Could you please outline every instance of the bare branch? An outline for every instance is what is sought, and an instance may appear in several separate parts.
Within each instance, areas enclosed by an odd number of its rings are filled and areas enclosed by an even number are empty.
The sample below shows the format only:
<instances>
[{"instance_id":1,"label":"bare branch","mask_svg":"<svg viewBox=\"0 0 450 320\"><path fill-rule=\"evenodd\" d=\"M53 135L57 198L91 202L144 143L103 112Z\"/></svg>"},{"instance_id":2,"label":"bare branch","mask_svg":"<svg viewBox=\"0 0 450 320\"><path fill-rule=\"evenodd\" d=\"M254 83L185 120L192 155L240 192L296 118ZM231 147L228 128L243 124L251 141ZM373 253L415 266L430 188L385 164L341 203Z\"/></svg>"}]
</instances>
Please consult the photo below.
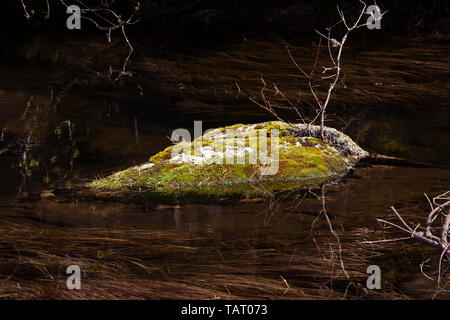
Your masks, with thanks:
<instances>
[{"instance_id":1,"label":"bare branch","mask_svg":"<svg viewBox=\"0 0 450 320\"><path fill-rule=\"evenodd\" d=\"M24 10L25 17L28 19L32 18L31 17L27 10L27 8L23 0L20 0Z\"/></svg>"},{"instance_id":2,"label":"bare branch","mask_svg":"<svg viewBox=\"0 0 450 320\"><path fill-rule=\"evenodd\" d=\"M80 0L73 0L80 6L81 18L93 24L98 30L107 31L107 35L108 43L111 43L111 34L113 30L120 29L123 37L129 49L129 52L121 68L117 73L116 81L120 79L123 75L131 75L131 73L126 71L126 67L134 50L128 38L125 28L130 25L137 23L136 15L140 8L139 4L126 20L110 8L113 2L110 3L106 0L101 0L101 6L97 7L90 7ZM20 0L24 11L25 16L28 20L32 18L25 4L24 0ZM50 17L50 7L49 0L45 0L47 6L46 19ZM65 0L59 0L60 4L66 8L70 7ZM110 74L115 70L110 69Z\"/></svg>"},{"instance_id":3,"label":"bare branch","mask_svg":"<svg viewBox=\"0 0 450 320\"><path fill-rule=\"evenodd\" d=\"M436 207L432 206L430 200L427 195L426 197L431 206L431 210L427 217L426 222L425 231L419 230L420 226L419 224L413 229L409 226L395 208L391 207L392 212L393 212L402 225L398 225L389 221L382 219L377 219L378 222L395 228L409 234L409 237L404 237L371 241L364 241L363 244L369 244L394 242L412 239L418 240L439 250L441 253L439 264L438 289L443 290L440 285L441 272L442 268L442 260L445 258L450 261L450 244L448 240L450 225L450 190L432 199ZM441 225L434 224L436 216L443 216L444 218ZM440 232L439 236L435 235L434 232ZM424 267L421 264L421 269Z\"/></svg>"},{"instance_id":4,"label":"bare branch","mask_svg":"<svg viewBox=\"0 0 450 320\"><path fill-rule=\"evenodd\" d=\"M327 108L336 89L341 75L341 59L344 46L349 35L354 30L363 26L367 26L369 22L361 24L361 21L364 15L370 15L377 20L381 20L385 13L376 16L371 12L366 11L367 7L366 3L360 0L362 7L356 20L351 24L348 23L342 10L337 6L337 11L340 18L333 26L326 28L327 35L317 30L314 31L320 36L315 57L313 66L309 74L299 65L293 56L289 48L286 46L287 51L290 58L294 65L307 80L309 89L314 99L317 106L316 115L309 124L313 124L316 120L320 118L320 134L322 139L325 140L324 131L324 126ZM323 71L320 80L326 83L327 90L324 97L321 98L312 84L318 61L322 39L327 41L328 54L332 67L328 67L322 66ZM332 36L333 28L342 23L346 29L340 37ZM289 99L276 88L278 93L282 96L285 101L297 115L302 116L298 113L298 109L291 103ZM266 97L263 96L265 109L270 111L276 118L280 119L275 110L270 107ZM329 71L333 71L333 74L324 74Z\"/></svg>"}]
</instances>

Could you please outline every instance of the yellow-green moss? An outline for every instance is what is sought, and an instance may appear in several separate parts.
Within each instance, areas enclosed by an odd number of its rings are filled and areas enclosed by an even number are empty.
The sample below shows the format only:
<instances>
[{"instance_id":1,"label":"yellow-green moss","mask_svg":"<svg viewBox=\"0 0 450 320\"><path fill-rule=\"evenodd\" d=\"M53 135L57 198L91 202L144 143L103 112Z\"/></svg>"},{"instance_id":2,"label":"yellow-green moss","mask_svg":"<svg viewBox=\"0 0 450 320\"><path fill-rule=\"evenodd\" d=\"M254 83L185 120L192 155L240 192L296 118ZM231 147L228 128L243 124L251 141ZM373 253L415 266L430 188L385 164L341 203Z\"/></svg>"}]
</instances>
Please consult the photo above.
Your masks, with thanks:
<instances>
[{"instance_id":1,"label":"yellow-green moss","mask_svg":"<svg viewBox=\"0 0 450 320\"><path fill-rule=\"evenodd\" d=\"M155 195L171 197L177 197L189 195L204 196L208 198L215 198L231 196L260 196L268 191L291 189L300 186L314 186L341 175L347 170L347 161L338 151L319 139L308 137L296 137L291 135L288 125L277 121L252 125L244 125L240 124L214 130L190 143L184 142L185 146L212 147L216 149L221 146L212 138L217 134L225 134L226 130L235 129L235 139L242 139L247 146L257 150L257 146L251 145L248 135L253 135L264 129L268 131L267 143L269 151L271 141L270 130L275 129L279 130L279 153L278 172L273 175L261 175L262 163L249 164L247 155L245 164L226 164L208 163L197 164L189 163L175 164L170 161L174 145L151 157L148 163L119 172L106 178L94 181L88 184L89 187L104 191L117 191L123 193L133 193L148 197ZM199 154L189 153L194 156ZM264 185L262 189L258 187Z\"/></svg>"}]
</instances>

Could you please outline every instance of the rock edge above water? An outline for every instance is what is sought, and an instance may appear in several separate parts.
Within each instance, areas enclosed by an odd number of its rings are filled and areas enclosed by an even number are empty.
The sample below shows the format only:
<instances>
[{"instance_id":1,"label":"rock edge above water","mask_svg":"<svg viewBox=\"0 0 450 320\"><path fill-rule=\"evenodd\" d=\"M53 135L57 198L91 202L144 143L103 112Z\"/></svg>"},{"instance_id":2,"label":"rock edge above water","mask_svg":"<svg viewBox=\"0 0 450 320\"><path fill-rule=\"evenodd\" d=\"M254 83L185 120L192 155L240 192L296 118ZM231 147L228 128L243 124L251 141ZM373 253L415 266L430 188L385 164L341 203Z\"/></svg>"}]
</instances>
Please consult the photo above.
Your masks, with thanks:
<instances>
[{"instance_id":1,"label":"rock edge above water","mask_svg":"<svg viewBox=\"0 0 450 320\"><path fill-rule=\"evenodd\" d=\"M87 185L94 196L113 198L134 197L147 199L158 198L176 199L187 198L215 199L227 197L258 197L271 195L274 191L290 190L301 188L313 188L342 177L360 160L370 155L346 135L333 128L324 127L325 142L320 138L320 126L309 126L302 124L289 124L277 121L246 125L239 124L212 130L191 142L183 142L169 147L150 158L149 162L113 174L103 179L92 181ZM256 142L260 140L250 138L267 133L267 145L268 155L276 150L279 156L267 162L261 161L258 154L261 147ZM245 157L245 163L226 163L226 158L240 155ZM264 174L269 167L277 167L275 174ZM248 161L252 153L256 154L257 162ZM193 151L181 153L183 148ZM278 143L276 143L277 132L279 137Z\"/></svg>"}]
</instances>

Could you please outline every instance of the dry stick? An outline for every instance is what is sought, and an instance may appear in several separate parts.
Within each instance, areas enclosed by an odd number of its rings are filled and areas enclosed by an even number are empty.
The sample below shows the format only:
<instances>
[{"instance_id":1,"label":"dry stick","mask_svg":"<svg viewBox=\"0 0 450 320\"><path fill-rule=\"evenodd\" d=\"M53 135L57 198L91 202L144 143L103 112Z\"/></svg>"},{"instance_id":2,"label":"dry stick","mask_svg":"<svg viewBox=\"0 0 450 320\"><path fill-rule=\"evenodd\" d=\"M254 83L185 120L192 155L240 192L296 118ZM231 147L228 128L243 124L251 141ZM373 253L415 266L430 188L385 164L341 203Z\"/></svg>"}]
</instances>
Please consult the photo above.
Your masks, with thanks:
<instances>
[{"instance_id":1,"label":"dry stick","mask_svg":"<svg viewBox=\"0 0 450 320\"><path fill-rule=\"evenodd\" d=\"M439 292L449 292L444 288L441 285L442 274L446 272L448 268L442 271L442 265L444 257L450 259L448 236L450 224L450 202L446 202L438 208L434 208L427 217L427 221L431 221L429 225L427 225L425 232L416 230L421 226L419 225L413 230L409 227L397 211L392 206L391 208L394 213L406 228L403 227L382 219L377 219L378 221L388 225L390 225L411 234L409 237L371 241L363 241L362 244L371 244L393 242L414 239L418 240L441 251L438 268L437 287L433 299L437 296ZM432 234L431 222L435 220L430 218L437 213L442 213L445 217L442 227L441 236L440 238ZM423 271L424 263L430 259L420 264L420 268L421 272L426 278L435 281ZM443 195L434 198L434 202L436 203L436 199ZM447 209L446 213L442 212ZM428 201L430 199L426 197ZM433 208L432 204L430 208ZM437 210L441 208L441 211Z\"/></svg>"},{"instance_id":2,"label":"dry stick","mask_svg":"<svg viewBox=\"0 0 450 320\"><path fill-rule=\"evenodd\" d=\"M443 250L440 256L438 269L439 268L438 272L437 287L435 294L433 298L435 298L437 295L439 290L445 292L449 292L443 288L441 288L441 284L442 268L442 264L443 258L448 250L450 246L450 245L446 245L445 248L445 250Z\"/></svg>"},{"instance_id":3,"label":"dry stick","mask_svg":"<svg viewBox=\"0 0 450 320\"><path fill-rule=\"evenodd\" d=\"M441 254L439 264L438 289L443 290L440 285L441 274L442 270L442 261L444 257L450 259L449 244L448 238L450 226L450 191L447 192L436 197L432 201L425 195L429 204L430 204L431 210L427 216L425 230L423 231L418 231L420 224L414 230L408 225L394 207L391 207L392 212L394 213L402 225L398 225L383 219L376 219L385 225L391 226L410 234L409 237L371 241L363 241L362 244L369 244L393 242L411 239L415 239L420 241L441 251ZM443 215L444 217L441 228L440 237L433 234L433 224L438 216ZM445 202L439 204L440 200ZM421 264L421 271L424 265Z\"/></svg>"},{"instance_id":4,"label":"dry stick","mask_svg":"<svg viewBox=\"0 0 450 320\"><path fill-rule=\"evenodd\" d=\"M371 13L366 12L367 4L360 0L359 2L363 5L358 17L354 23L349 26L342 11L337 7L340 20L327 29L329 35L325 35L316 30L320 37L316 52L314 64L309 74L304 71L294 59L288 47L287 50L290 58L295 66L307 80L310 91L318 107L318 111L315 116L310 122L308 127L316 121L320 116L320 135L323 141L325 138L324 131L326 112L332 96L336 89L341 73L341 58L344 45L350 33L355 30L364 26L368 26L371 22L361 23L362 17L367 14L377 21L381 20L385 12L376 17ZM318 60L320 49L320 42L322 38L326 39L329 57L333 67L328 67L322 66L323 70L323 74L329 71L333 71L332 75L322 75L321 80L333 79L328 87L325 98L322 102L312 83ZM270 105L270 103L265 96L263 97L264 105L255 101L252 97L250 100L272 113L278 119L284 122L277 113ZM332 30L340 24L343 24L346 30L340 41L331 37ZM298 104L294 106L284 94L280 94L294 112L304 120L297 108ZM334 56L332 48L338 48L337 52ZM281 93L276 86L275 85L276 93Z\"/></svg>"},{"instance_id":5,"label":"dry stick","mask_svg":"<svg viewBox=\"0 0 450 320\"><path fill-rule=\"evenodd\" d=\"M50 9L49 0L46 0L47 9L47 13L46 14L45 19L48 19L50 16Z\"/></svg>"},{"instance_id":6,"label":"dry stick","mask_svg":"<svg viewBox=\"0 0 450 320\"><path fill-rule=\"evenodd\" d=\"M24 10L25 16L27 19L30 19L31 17L28 12L25 4L23 0L20 0Z\"/></svg>"},{"instance_id":7,"label":"dry stick","mask_svg":"<svg viewBox=\"0 0 450 320\"><path fill-rule=\"evenodd\" d=\"M409 226L403 219L398 212L397 212L395 208L391 206L391 209L394 213L407 229L411 232L413 232L413 231Z\"/></svg>"},{"instance_id":8,"label":"dry stick","mask_svg":"<svg viewBox=\"0 0 450 320\"><path fill-rule=\"evenodd\" d=\"M431 226L432 224L435 220L438 215L436 214L439 213L441 209L445 207L450 206L450 201L448 201L443 204L438 206L432 210L430 212L427 217L426 224L426 236L430 237L434 237L431 232Z\"/></svg>"},{"instance_id":9,"label":"dry stick","mask_svg":"<svg viewBox=\"0 0 450 320\"><path fill-rule=\"evenodd\" d=\"M269 100L266 97L264 92L265 92L267 86L266 83L262 77L260 78L263 84L263 86L260 91L260 95L264 104L262 104L254 99L255 98L250 97L250 100L262 108L268 111L273 115L280 121L284 122L278 115L278 113L274 110L273 106Z\"/></svg>"},{"instance_id":10,"label":"dry stick","mask_svg":"<svg viewBox=\"0 0 450 320\"><path fill-rule=\"evenodd\" d=\"M108 43L111 43L111 31L119 28L129 48L129 52L124 62L120 71L118 71L118 76L114 79L117 81L124 75L129 75L132 73L125 71L130 58L134 50L129 40L125 30L125 26L134 24L138 21L134 19L139 8L134 11L127 20L122 20L120 16L110 9L109 10L110 4L106 1L102 1L103 8L92 8L90 7L80 0L76 0L83 8L80 9L82 13L91 13L101 21L106 24L106 26L102 25L97 21L83 14L80 17L94 24L97 29L107 32ZM23 0L20 0L23 7L24 12L27 19L30 19L31 17ZM50 7L49 0L46 0L47 12L45 17L46 19L50 17ZM104 13L112 15L117 22L113 21L105 16ZM60 3L67 8L70 6L64 0L60 0Z\"/></svg>"},{"instance_id":11,"label":"dry stick","mask_svg":"<svg viewBox=\"0 0 450 320\"><path fill-rule=\"evenodd\" d=\"M428 258L428 259L424 261L420 264L420 268L421 272L424 276L430 280L434 281L434 279L429 276L424 272L423 268L425 264L426 263L432 258Z\"/></svg>"},{"instance_id":12,"label":"dry stick","mask_svg":"<svg viewBox=\"0 0 450 320\"><path fill-rule=\"evenodd\" d=\"M449 208L445 218L444 221L442 230L441 235L441 242L443 246L447 247L449 243L447 238L450 224L450 208Z\"/></svg>"},{"instance_id":13,"label":"dry stick","mask_svg":"<svg viewBox=\"0 0 450 320\"><path fill-rule=\"evenodd\" d=\"M363 4L363 9L361 10L358 18L354 24L350 27L348 26L343 13L338 7L338 12L341 18L341 20L334 25L328 29L328 37L322 34L316 30L319 35L327 39L330 56L334 67L329 70L335 70L335 74L330 77L334 77L334 81L330 85L327 91L327 95L324 103L322 104L320 112L320 133L323 140L324 136L323 130L325 121L325 116L326 110L331 98L331 96L336 87L340 75L341 69L341 61L342 51L349 34L354 30L360 27L368 24L359 25L361 19L366 10L366 5L363 1L359 1ZM341 22L343 23L347 30L343 37L342 37L341 41L331 38L331 30ZM339 48L336 58L333 58L331 49L331 45ZM324 67L326 72L328 69Z\"/></svg>"},{"instance_id":14,"label":"dry stick","mask_svg":"<svg viewBox=\"0 0 450 320\"><path fill-rule=\"evenodd\" d=\"M287 288L286 289L283 294L284 295L289 291L290 287L288 283L285 279L286 278L284 278L280 275L281 278L286 285Z\"/></svg>"}]
</instances>

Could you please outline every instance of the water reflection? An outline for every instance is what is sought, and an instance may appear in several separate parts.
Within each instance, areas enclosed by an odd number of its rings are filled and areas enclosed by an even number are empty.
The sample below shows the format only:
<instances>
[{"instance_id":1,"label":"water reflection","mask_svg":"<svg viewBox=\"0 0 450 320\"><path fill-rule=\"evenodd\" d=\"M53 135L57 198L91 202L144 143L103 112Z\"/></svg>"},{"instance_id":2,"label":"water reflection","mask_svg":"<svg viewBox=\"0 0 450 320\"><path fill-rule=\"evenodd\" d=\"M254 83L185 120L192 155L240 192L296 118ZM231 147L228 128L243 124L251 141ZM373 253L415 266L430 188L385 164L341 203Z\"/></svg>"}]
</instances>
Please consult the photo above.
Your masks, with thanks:
<instances>
[{"instance_id":1,"label":"water reflection","mask_svg":"<svg viewBox=\"0 0 450 320\"><path fill-rule=\"evenodd\" d=\"M215 295L224 298L251 297L300 298L343 297L348 286L347 296L363 297L366 293L360 288L365 282L365 269L368 264L383 264L396 262L398 247L374 251L369 247L361 246L360 241L371 235L376 228L375 219L387 211L394 198L401 208L414 207L423 190L432 193L450 183L449 171L405 168L390 168L346 178L341 185L331 187L327 192L326 208L333 226L339 236L342 246L342 259L352 279L343 278L336 257L336 241L330 233L328 222L319 215L323 207L320 199L302 194L296 198L284 199L273 213L270 202L244 202L236 204L170 206L151 204L149 206L98 202L89 203L42 200L0 207L1 248L3 259L0 266L1 277L5 280L2 291L13 298L25 292L36 297L72 297L74 293L65 291L62 280L56 276L64 271L68 259L83 266L88 276L83 280L88 290L78 293L78 297L122 297L128 289L137 297L160 298L170 292L157 293L144 290L147 285L179 290L180 297L191 298L198 297L211 298ZM381 294L386 297L398 296L394 289L401 281L400 270L386 276L386 289ZM409 252L402 259L410 259L408 272L419 276L417 252ZM414 184L410 194L400 197L401 191ZM122 284L124 289L114 292L112 282ZM280 275L288 282L291 290L284 294L286 286ZM403 178L393 184L392 175ZM422 293L416 287L410 295ZM20 283L21 289L17 289L16 282ZM425 174L430 180L421 179Z\"/></svg>"},{"instance_id":2,"label":"water reflection","mask_svg":"<svg viewBox=\"0 0 450 320\"><path fill-rule=\"evenodd\" d=\"M170 144L168 137L172 130L181 127L191 128L194 120L200 119L211 128L239 122L257 122L267 119L257 109L245 104L214 105L198 103L187 96L180 102L155 100L139 93L137 82L103 86L95 81L72 83L73 74L66 75L49 90L44 71L34 66L33 73L27 74L21 70L3 70L3 79L12 79L0 94L0 127L2 131L0 145L0 297L18 298L317 298L426 297L432 285L420 282L422 276L418 267L423 256L429 256L428 248L398 246L378 249L361 246L360 241L372 236L376 229L375 219L388 211L391 205L405 209L422 205L422 193L439 194L450 186L450 171L445 169L394 167L361 167L336 185L329 186L326 191L326 212L340 240L343 261L351 279L342 274L336 254L337 243L324 216L320 191L305 192L263 200L170 206L165 204L145 203L126 204L95 201L83 202L71 193L59 194L54 190L80 184L93 177L138 164ZM408 157L442 165L449 164L448 115L444 106L429 105L419 109L399 108L375 104L368 107L366 118L351 123L348 133L371 151ZM387 272L382 292L365 292L366 266L377 263ZM85 272L82 292L72 292L65 289L65 269L69 263L79 264ZM20 201L14 201L17 193L21 195Z\"/></svg>"}]
</instances>

